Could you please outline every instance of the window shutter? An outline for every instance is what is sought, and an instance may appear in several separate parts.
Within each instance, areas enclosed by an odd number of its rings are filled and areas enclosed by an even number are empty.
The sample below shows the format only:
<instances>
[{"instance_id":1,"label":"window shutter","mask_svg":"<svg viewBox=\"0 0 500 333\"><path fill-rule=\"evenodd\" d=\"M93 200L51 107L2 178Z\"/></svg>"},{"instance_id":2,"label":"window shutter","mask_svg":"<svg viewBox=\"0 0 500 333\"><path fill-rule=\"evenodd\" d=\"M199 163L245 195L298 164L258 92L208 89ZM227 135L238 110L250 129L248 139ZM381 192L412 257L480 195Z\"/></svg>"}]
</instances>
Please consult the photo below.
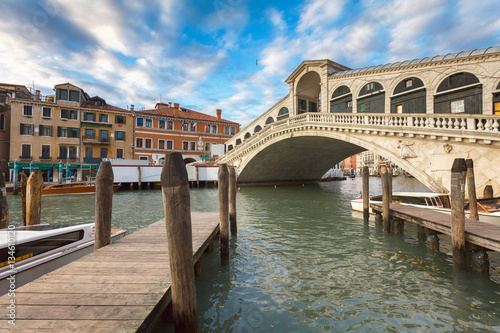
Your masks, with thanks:
<instances>
[{"instance_id":1,"label":"window shutter","mask_svg":"<svg viewBox=\"0 0 500 333\"><path fill-rule=\"evenodd\" d=\"M61 137L61 128L59 125L57 128L57 137Z\"/></svg>"},{"instance_id":2,"label":"window shutter","mask_svg":"<svg viewBox=\"0 0 500 333\"><path fill-rule=\"evenodd\" d=\"M123 122L123 124L126 124L126 116L122 116Z\"/></svg>"},{"instance_id":3,"label":"window shutter","mask_svg":"<svg viewBox=\"0 0 500 333\"><path fill-rule=\"evenodd\" d=\"M76 136L74 137L79 138L80 134L80 128L76 128L75 131L76 129Z\"/></svg>"},{"instance_id":4,"label":"window shutter","mask_svg":"<svg viewBox=\"0 0 500 333\"><path fill-rule=\"evenodd\" d=\"M20 135L22 135L24 131L24 124L20 124Z\"/></svg>"},{"instance_id":5,"label":"window shutter","mask_svg":"<svg viewBox=\"0 0 500 333\"><path fill-rule=\"evenodd\" d=\"M115 115L115 123L118 123L118 115Z\"/></svg>"},{"instance_id":6,"label":"window shutter","mask_svg":"<svg viewBox=\"0 0 500 333\"><path fill-rule=\"evenodd\" d=\"M42 136L43 129L43 125L39 125L39 136Z\"/></svg>"},{"instance_id":7,"label":"window shutter","mask_svg":"<svg viewBox=\"0 0 500 333\"><path fill-rule=\"evenodd\" d=\"M52 125L50 125L49 128L49 134L48 132L49 136L52 136Z\"/></svg>"}]
</instances>

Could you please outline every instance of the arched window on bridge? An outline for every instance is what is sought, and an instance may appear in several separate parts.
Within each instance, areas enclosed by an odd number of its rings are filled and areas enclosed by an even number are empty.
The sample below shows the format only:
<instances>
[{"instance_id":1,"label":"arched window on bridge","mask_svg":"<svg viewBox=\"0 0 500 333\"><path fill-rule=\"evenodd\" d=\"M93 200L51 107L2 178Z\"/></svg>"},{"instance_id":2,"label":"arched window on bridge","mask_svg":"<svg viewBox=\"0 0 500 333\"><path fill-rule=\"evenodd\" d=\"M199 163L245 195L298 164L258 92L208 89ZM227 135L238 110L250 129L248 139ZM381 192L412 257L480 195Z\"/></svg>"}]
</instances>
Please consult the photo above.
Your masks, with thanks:
<instances>
[{"instance_id":1,"label":"arched window on bridge","mask_svg":"<svg viewBox=\"0 0 500 333\"><path fill-rule=\"evenodd\" d=\"M357 101L357 113L385 113L385 92L382 85L377 82L370 82L361 88Z\"/></svg>"},{"instance_id":2,"label":"arched window on bridge","mask_svg":"<svg viewBox=\"0 0 500 333\"><path fill-rule=\"evenodd\" d=\"M399 82L395 89L391 98L391 113L426 113L426 89L422 80L415 77L410 77Z\"/></svg>"},{"instance_id":3,"label":"arched window on bridge","mask_svg":"<svg viewBox=\"0 0 500 333\"><path fill-rule=\"evenodd\" d=\"M337 88L336 88L332 95L330 102L330 113L352 113L352 94L350 89L347 85L343 85Z\"/></svg>"},{"instance_id":4,"label":"arched window on bridge","mask_svg":"<svg viewBox=\"0 0 500 333\"><path fill-rule=\"evenodd\" d=\"M251 137L251 134L248 132L247 132L244 137L245 140Z\"/></svg>"},{"instance_id":5,"label":"arched window on bridge","mask_svg":"<svg viewBox=\"0 0 500 333\"><path fill-rule=\"evenodd\" d=\"M254 133L257 133L262 130L262 127L259 125L257 125L254 130Z\"/></svg>"},{"instance_id":6,"label":"arched window on bridge","mask_svg":"<svg viewBox=\"0 0 500 333\"><path fill-rule=\"evenodd\" d=\"M494 105L493 106L493 110L495 115L500 115L500 84L499 82L496 88L496 91L498 91L493 94L493 101Z\"/></svg>"},{"instance_id":7,"label":"arched window on bridge","mask_svg":"<svg viewBox=\"0 0 500 333\"><path fill-rule=\"evenodd\" d=\"M437 89L436 94L434 97L434 113L439 114L461 113L470 114L482 114L482 85L477 77L473 74L466 72L462 72L449 76L441 82Z\"/></svg>"},{"instance_id":8,"label":"arched window on bridge","mask_svg":"<svg viewBox=\"0 0 500 333\"><path fill-rule=\"evenodd\" d=\"M265 123L266 126L274 122L274 119L272 117L268 117Z\"/></svg>"},{"instance_id":9,"label":"arched window on bridge","mask_svg":"<svg viewBox=\"0 0 500 333\"><path fill-rule=\"evenodd\" d=\"M227 147L228 151L234 150L233 149L233 145L228 145L228 149Z\"/></svg>"},{"instance_id":10,"label":"arched window on bridge","mask_svg":"<svg viewBox=\"0 0 500 333\"><path fill-rule=\"evenodd\" d=\"M288 108L284 107L283 107L279 110L277 118L278 121L289 118L289 112Z\"/></svg>"},{"instance_id":11,"label":"arched window on bridge","mask_svg":"<svg viewBox=\"0 0 500 333\"><path fill-rule=\"evenodd\" d=\"M241 144L241 139L237 139L235 145L237 146Z\"/></svg>"},{"instance_id":12,"label":"arched window on bridge","mask_svg":"<svg viewBox=\"0 0 500 333\"><path fill-rule=\"evenodd\" d=\"M298 114L309 112L320 112L320 104L321 84L320 86L321 80L320 75L314 71L310 71L301 77L297 85L296 92L298 100L297 99L298 107Z\"/></svg>"}]
</instances>

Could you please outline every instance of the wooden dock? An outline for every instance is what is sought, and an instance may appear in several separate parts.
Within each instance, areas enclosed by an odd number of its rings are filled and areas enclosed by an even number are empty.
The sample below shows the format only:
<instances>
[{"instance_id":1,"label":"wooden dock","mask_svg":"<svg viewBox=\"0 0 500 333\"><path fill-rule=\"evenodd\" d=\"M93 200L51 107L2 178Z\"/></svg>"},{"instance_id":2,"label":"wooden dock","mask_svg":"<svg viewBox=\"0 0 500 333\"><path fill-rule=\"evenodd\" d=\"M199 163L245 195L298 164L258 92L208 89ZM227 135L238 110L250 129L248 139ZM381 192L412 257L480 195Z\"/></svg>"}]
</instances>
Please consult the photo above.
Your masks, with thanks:
<instances>
[{"instance_id":1,"label":"wooden dock","mask_svg":"<svg viewBox=\"0 0 500 333\"><path fill-rule=\"evenodd\" d=\"M399 204L397 203L390 203L390 215L396 218L419 225L438 232L444 234L451 236L451 214L448 214L429 209ZM465 240L470 243L483 247L489 250L500 252L500 226L475 220L465 219ZM374 212L382 212L382 205L379 204L369 204Z\"/></svg>"},{"instance_id":2,"label":"wooden dock","mask_svg":"<svg viewBox=\"0 0 500 333\"><path fill-rule=\"evenodd\" d=\"M1 317L0 331L19 332L147 332L157 320L171 300L169 263L165 222L161 220L146 227L112 244L69 264L17 289L15 293L16 317L15 326L8 324L7 307L11 299L6 295L0 297ZM219 232L219 213L192 213L193 248L195 264Z\"/></svg>"}]
</instances>

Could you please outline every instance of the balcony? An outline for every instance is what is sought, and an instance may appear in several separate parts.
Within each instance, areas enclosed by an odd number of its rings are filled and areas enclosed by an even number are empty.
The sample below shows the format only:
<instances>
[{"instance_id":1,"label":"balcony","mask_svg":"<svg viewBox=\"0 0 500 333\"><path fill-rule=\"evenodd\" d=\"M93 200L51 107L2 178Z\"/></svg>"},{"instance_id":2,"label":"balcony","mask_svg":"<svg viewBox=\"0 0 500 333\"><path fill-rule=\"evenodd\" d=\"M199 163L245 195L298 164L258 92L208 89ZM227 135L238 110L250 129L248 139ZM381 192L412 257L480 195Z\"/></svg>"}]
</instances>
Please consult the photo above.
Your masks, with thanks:
<instances>
[{"instance_id":1,"label":"balcony","mask_svg":"<svg viewBox=\"0 0 500 333\"><path fill-rule=\"evenodd\" d=\"M31 156L25 156L21 155L20 157L19 155L19 160L31 160L29 161L33 160L33 157Z\"/></svg>"},{"instance_id":2,"label":"balcony","mask_svg":"<svg viewBox=\"0 0 500 333\"><path fill-rule=\"evenodd\" d=\"M39 160L51 160L52 159L51 156L41 156L40 155Z\"/></svg>"}]
</instances>

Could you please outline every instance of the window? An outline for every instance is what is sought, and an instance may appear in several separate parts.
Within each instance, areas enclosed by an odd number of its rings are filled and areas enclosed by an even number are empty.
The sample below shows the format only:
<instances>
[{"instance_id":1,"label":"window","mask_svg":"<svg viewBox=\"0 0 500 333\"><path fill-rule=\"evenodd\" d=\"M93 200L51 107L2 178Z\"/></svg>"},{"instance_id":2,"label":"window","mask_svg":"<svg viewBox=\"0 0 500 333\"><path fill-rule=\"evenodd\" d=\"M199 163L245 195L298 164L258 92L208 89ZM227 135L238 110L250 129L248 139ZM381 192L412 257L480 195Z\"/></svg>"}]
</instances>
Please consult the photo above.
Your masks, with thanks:
<instances>
[{"instance_id":1,"label":"window","mask_svg":"<svg viewBox=\"0 0 500 333\"><path fill-rule=\"evenodd\" d=\"M190 149L191 151L195 151L196 149L196 142L190 142Z\"/></svg>"},{"instance_id":2,"label":"window","mask_svg":"<svg viewBox=\"0 0 500 333\"><path fill-rule=\"evenodd\" d=\"M79 102L79 93L78 91L70 90L69 93L69 100L72 101Z\"/></svg>"},{"instance_id":3,"label":"window","mask_svg":"<svg viewBox=\"0 0 500 333\"><path fill-rule=\"evenodd\" d=\"M99 130L99 142L110 142L109 131L110 130Z\"/></svg>"},{"instance_id":4,"label":"window","mask_svg":"<svg viewBox=\"0 0 500 333\"><path fill-rule=\"evenodd\" d=\"M43 107L42 112L42 117L45 118L51 118L51 108L49 107Z\"/></svg>"},{"instance_id":5,"label":"window","mask_svg":"<svg viewBox=\"0 0 500 333\"><path fill-rule=\"evenodd\" d=\"M95 129L85 129L84 139L85 137L85 139L89 139L90 140L95 139Z\"/></svg>"},{"instance_id":6,"label":"window","mask_svg":"<svg viewBox=\"0 0 500 333\"><path fill-rule=\"evenodd\" d=\"M494 114L496 115L500 115L500 102L495 102L494 105ZM0 128L1 130L1 125Z\"/></svg>"},{"instance_id":7,"label":"window","mask_svg":"<svg viewBox=\"0 0 500 333\"><path fill-rule=\"evenodd\" d=\"M106 148L100 148L100 158L107 158L108 156L108 149Z\"/></svg>"},{"instance_id":8,"label":"window","mask_svg":"<svg viewBox=\"0 0 500 333\"><path fill-rule=\"evenodd\" d=\"M33 135L34 125L32 124L20 124L20 134L23 135Z\"/></svg>"},{"instance_id":9,"label":"window","mask_svg":"<svg viewBox=\"0 0 500 333\"><path fill-rule=\"evenodd\" d=\"M120 141L124 141L125 139L125 132L123 131L116 131L115 134L115 140Z\"/></svg>"},{"instance_id":10,"label":"window","mask_svg":"<svg viewBox=\"0 0 500 333\"><path fill-rule=\"evenodd\" d=\"M145 141L145 148L152 148L152 139L148 138L146 138Z\"/></svg>"},{"instance_id":11,"label":"window","mask_svg":"<svg viewBox=\"0 0 500 333\"><path fill-rule=\"evenodd\" d=\"M40 158L41 160L44 159L44 160L51 159L50 153L51 147L50 145L42 145L41 148L41 154Z\"/></svg>"},{"instance_id":12,"label":"window","mask_svg":"<svg viewBox=\"0 0 500 333\"><path fill-rule=\"evenodd\" d=\"M85 147L85 158L93 158L93 147Z\"/></svg>"},{"instance_id":13,"label":"window","mask_svg":"<svg viewBox=\"0 0 500 333\"><path fill-rule=\"evenodd\" d=\"M137 118L136 121L136 126L139 127L143 127L143 125L144 119L142 118Z\"/></svg>"},{"instance_id":14,"label":"window","mask_svg":"<svg viewBox=\"0 0 500 333\"><path fill-rule=\"evenodd\" d=\"M302 113L307 111L307 101L302 99L299 99L298 102L299 113Z\"/></svg>"},{"instance_id":15,"label":"window","mask_svg":"<svg viewBox=\"0 0 500 333\"><path fill-rule=\"evenodd\" d=\"M231 135L235 135L236 133L235 127L231 127Z\"/></svg>"},{"instance_id":16,"label":"window","mask_svg":"<svg viewBox=\"0 0 500 333\"><path fill-rule=\"evenodd\" d=\"M76 120L78 119L77 115L77 111L75 110L73 110L61 109L61 119L72 119Z\"/></svg>"},{"instance_id":17,"label":"window","mask_svg":"<svg viewBox=\"0 0 500 333\"><path fill-rule=\"evenodd\" d=\"M401 104L397 105L396 106L396 113L401 114L399 113L404 113L402 112L403 110L403 105Z\"/></svg>"},{"instance_id":18,"label":"window","mask_svg":"<svg viewBox=\"0 0 500 333\"><path fill-rule=\"evenodd\" d=\"M142 148L143 146L143 139L141 138L136 138L136 147L138 148Z\"/></svg>"},{"instance_id":19,"label":"window","mask_svg":"<svg viewBox=\"0 0 500 333\"><path fill-rule=\"evenodd\" d=\"M348 101L348 103L347 101L345 107L347 108L351 108L352 106L352 101Z\"/></svg>"},{"instance_id":20,"label":"window","mask_svg":"<svg viewBox=\"0 0 500 333\"><path fill-rule=\"evenodd\" d=\"M59 154L58 159L69 159L76 160L77 158L77 147L75 146L59 146Z\"/></svg>"},{"instance_id":21,"label":"window","mask_svg":"<svg viewBox=\"0 0 500 333\"><path fill-rule=\"evenodd\" d=\"M212 125L212 131L211 132L212 134L216 134L217 132L217 125Z\"/></svg>"},{"instance_id":22,"label":"window","mask_svg":"<svg viewBox=\"0 0 500 333\"><path fill-rule=\"evenodd\" d=\"M126 122L126 117L124 116L116 115L115 118L115 123L118 124L125 124Z\"/></svg>"},{"instance_id":23,"label":"window","mask_svg":"<svg viewBox=\"0 0 500 333\"><path fill-rule=\"evenodd\" d=\"M190 130L192 131L196 131L197 126L197 122L190 124Z\"/></svg>"},{"instance_id":24,"label":"window","mask_svg":"<svg viewBox=\"0 0 500 333\"><path fill-rule=\"evenodd\" d=\"M165 129L165 120L159 120L159 128L161 129Z\"/></svg>"},{"instance_id":25,"label":"window","mask_svg":"<svg viewBox=\"0 0 500 333\"><path fill-rule=\"evenodd\" d=\"M210 143L205 143L205 151L209 152L210 151L210 147L211 147Z\"/></svg>"},{"instance_id":26,"label":"window","mask_svg":"<svg viewBox=\"0 0 500 333\"><path fill-rule=\"evenodd\" d=\"M32 116L32 106L25 105L23 108L23 115L26 116Z\"/></svg>"},{"instance_id":27,"label":"window","mask_svg":"<svg viewBox=\"0 0 500 333\"><path fill-rule=\"evenodd\" d=\"M21 151L21 157L19 158L26 159L31 159L31 145L29 144L22 144Z\"/></svg>"},{"instance_id":28,"label":"window","mask_svg":"<svg viewBox=\"0 0 500 333\"><path fill-rule=\"evenodd\" d=\"M108 121L108 114L101 113L100 115L99 113L99 122L102 122L107 123Z\"/></svg>"},{"instance_id":29,"label":"window","mask_svg":"<svg viewBox=\"0 0 500 333\"><path fill-rule=\"evenodd\" d=\"M413 85L413 80L411 79L407 79L409 80L405 80L404 87L407 88L412 87Z\"/></svg>"},{"instance_id":30,"label":"window","mask_svg":"<svg viewBox=\"0 0 500 333\"><path fill-rule=\"evenodd\" d=\"M207 123L205 130L206 133L210 133L211 126Z\"/></svg>"},{"instance_id":31,"label":"window","mask_svg":"<svg viewBox=\"0 0 500 333\"><path fill-rule=\"evenodd\" d=\"M372 81L370 84L369 82L366 86L366 88L367 92L374 90L374 84Z\"/></svg>"},{"instance_id":32,"label":"window","mask_svg":"<svg viewBox=\"0 0 500 333\"><path fill-rule=\"evenodd\" d=\"M39 125L39 136L52 136L52 126L48 125Z\"/></svg>"},{"instance_id":33,"label":"window","mask_svg":"<svg viewBox=\"0 0 500 333\"><path fill-rule=\"evenodd\" d=\"M0 114L0 130L5 130L5 116L2 114Z\"/></svg>"},{"instance_id":34,"label":"window","mask_svg":"<svg viewBox=\"0 0 500 333\"><path fill-rule=\"evenodd\" d=\"M68 90L64 89L59 89L58 92L59 92L58 97L59 100L68 100Z\"/></svg>"},{"instance_id":35,"label":"window","mask_svg":"<svg viewBox=\"0 0 500 333\"><path fill-rule=\"evenodd\" d=\"M151 128L152 128L152 119L146 119L146 127Z\"/></svg>"},{"instance_id":36,"label":"window","mask_svg":"<svg viewBox=\"0 0 500 333\"><path fill-rule=\"evenodd\" d=\"M187 131L188 129L189 124L188 124L185 122L183 122L182 127L182 131Z\"/></svg>"},{"instance_id":37,"label":"window","mask_svg":"<svg viewBox=\"0 0 500 333\"><path fill-rule=\"evenodd\" d=\"M69 157L68 155L69 159L77 159L77 147L75 146L69 146L68 149Z\"/></svg>"},{"instance_id":38,"label":"window","mask_svg":"<svg viewBox=\"0 0 500 333\"><path fill-rule=\"evenodd\" d=\"M167 150L173 150L173 141L169 140L167 140Z\"/></svg>"},{"instance_id":39,"label":"window","mask_svg":"<svg viewBox=\"0 0 500 333\"><path fill-rule=\"evenodd\" d=\"M96 114L91 112L85 112L84 115L84 120L87 121L95 121L96 119Z\"/></svg>"},{"instance_id":40,"label":"window","mask_svg":"<svg viewBox=\"0 0 500 333\"><path fill-rule=\"evenodd\" d=\"M65 127L58 127L57 134L58 137L77 138L79 137L79 128Z\"/></svg>"},{"instance_id":41,"label":"window","mask_svg":"<svg viewBox=\"0 0 500 333\"><path fill-rule=\"evenodd\" d=\"M167 129L172 130L173 128L173 121L167 121Z\"/></svg>"},{"instance_id":42,"label":"window","mask_svg":"<svg viewBox=\"0 0 500 333\"><path fill-rule=\"evenodd\" d=\"M146 156L141 156L140 155L139 160L148 160L148 157Z\"/></svg>"},{"instance_id":43,"label":"window","mask_svg":"<svg viewBox=\"0 0 500 333\"><path fill-rule=\"evenodd\" d=\"M183 150L187 151L189 147L189 142L183 141L182 146L182 150Z\"/></svg>"},{"instance_id":44,"label":"window","mask_svg":"<svg viewBox=\"0 0 500 333\"><path fill-rule=\"evenodd\" d=\"M450 107L451 105L451 113L464 113L465 111L465 109L464 100L457 100L459 101L455 101L451 102Z\"/></svg>"},{"instance_id":45,"label":"window","mask_svg":"<svg viewBox=\"0 0 500 333\"><path fill-rule=\"evenodd\" d=\"M360 104L359 108L360 112L365 112L365 104Z\"/></svg>"},{"instance_id":46,"label":"window","mask_svg":"<svg viewBox=\"0 0 500 333\"><path fill-rule=\"evenodd\" d=\"M310 100L309 105L309 112L318 112L318 108L317 110L318 104L314 102L312 102Z\"/></svg>"},{"instance_id":47,"label":"window","mask_svg":"<svg viewBox=\"0 0 500 333\"><path fill-rule=\"evenodd\" d=\"M116 154L116 158L120 158L123 159L123 149L117 149Z\"/></svg>"},{"instance_id":48,"label":"window","mask_svg":"<svg viewBox=\"0 0 500 333\"><path fill-rule=\"evenodd\" d=\"M165 149L165 140L159 140L158 144L158 148L161 149Z\"/></svg>"},{"instance_id":49,"label":"window","mask_svg":"<svg viewBox=\"0 0 500 333\"><path fill-rule=\"evenodd\" d=\"M227 126L225 126L224 131L224 133L225 135L229 135L230 131L229 127Z\"/></svg>"}]
</instances>

